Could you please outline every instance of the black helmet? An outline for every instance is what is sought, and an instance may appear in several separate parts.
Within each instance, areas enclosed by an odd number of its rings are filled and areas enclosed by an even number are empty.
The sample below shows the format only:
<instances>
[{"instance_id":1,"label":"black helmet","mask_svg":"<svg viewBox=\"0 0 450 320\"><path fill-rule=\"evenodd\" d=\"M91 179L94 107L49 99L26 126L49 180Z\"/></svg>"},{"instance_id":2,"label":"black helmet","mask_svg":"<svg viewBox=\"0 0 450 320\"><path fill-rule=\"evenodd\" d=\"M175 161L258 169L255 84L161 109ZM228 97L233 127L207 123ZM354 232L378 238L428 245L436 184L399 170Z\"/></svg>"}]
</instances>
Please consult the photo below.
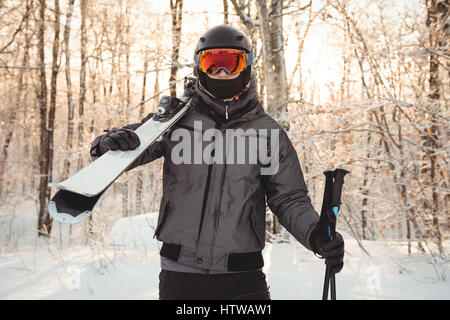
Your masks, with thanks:
<instances>
[{"instance_id":1,"label":"black helmet","mask_svg":"<svg viewBox=\"0 0 450 320\"><path fill-rule=\"evenodd\" d=\"M225 101L224 99L234 99L235 97L240 95L248 89L250 85L251 75L251 66L253 62L253 54L250 41L245 34L238 30L227 25L219 25L208 30L199 40L195 50L194 59L196 65L194 68L194 74L198 77L200 85L200 89L210 95L217 99ZM225 82L222 80L212 79L205 74L197 65L197 56L202 50L226 48L242 50L247 52L249 57L248 66L240 74L237 78Z\"/></svg>"},{"instance_id":2,"label":"black helmet","mask_svg":"<svg viewBox=\"0 0 450 320\"><path fill-rule=\"evenodd\" d=\"M196 54L203 50L217 48L229 48L245 50L248 54L252 51L251 44L249 40L245 34L238 30L230 26L226 25L219 25L208 30L204 35L200 37L195 52Z\"/></svg>"}]
</instances>

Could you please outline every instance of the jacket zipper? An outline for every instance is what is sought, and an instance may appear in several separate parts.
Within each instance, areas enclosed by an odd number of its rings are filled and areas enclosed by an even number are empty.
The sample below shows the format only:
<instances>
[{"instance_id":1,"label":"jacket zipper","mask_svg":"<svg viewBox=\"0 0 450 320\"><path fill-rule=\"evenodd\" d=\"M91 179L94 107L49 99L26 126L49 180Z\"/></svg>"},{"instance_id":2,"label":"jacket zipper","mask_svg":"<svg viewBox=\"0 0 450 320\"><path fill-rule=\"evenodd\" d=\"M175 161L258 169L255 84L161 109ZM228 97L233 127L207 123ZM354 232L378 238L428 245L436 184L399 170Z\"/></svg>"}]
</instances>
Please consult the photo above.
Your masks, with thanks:
<instances>
[{"instance_id":1,"label":"jacket zipper","mask_svg":"<svg viewBox=\"0 0 450 320\"><path fill-rule=\"evenodd\" d=\"M213 240L210 252L210 256L209 260L211 266L212 265L212 261L215 245L217 235L218 231L218 227L220 218L220 211L222 199L223 191L223 187L225 179L225 175L227 166L226 165L226 160L224 163L224 167L222 173L220 183L220 196L218 206L214 212L215 216L214 230L212 231L214 232L213 236ZM223 133L223 129L221 128L222 133ZM225 157L226 159L226 154Z\"/></svg>"},{"instance_id":2,"label":"jacket zipper","mask_svg":"<svg viewBox=\"0 0 450 320\"><path fill-rule=\"evenodd\" d=\"M215 218L214 229L213 240L210 253L210 263L212 266L212 259L215 247L216 237L217 239L218 228L220 217L220 212L222 197L224 181L225 174L226 168L226 164L224 164L224 168L222 174L220 188L220 195L219 204L216 210L215 211Z\"/></svg>"},{"instance_id":3,"label":"jacket zipper","mask_svg":"<svg viewBox=\"0 0 450 320\"><path fill-rule=\"evenodd\" d=\"M204 194L202 206L202 210L201 215L199 227L197 238L197 245L198 245L200 238L202 228L203 224L204 216L206 208L206 205L208 197L210 185L211 175L212 168L213 164L212 163L208 165L208 168L207 179ZM216 123L216 129L219 128L219 127ZM213 152L215 152L214 149Z\"/></svg>"},{"instance_id":4,"label":"jacket zipper","mask_svg":"<svg viewBox=\"0 0 450 320\"><path fill-rule=\"evenodd\" d=\"M206 206L206 204L209 192L211 176L212 166L212 164L211 163L208 167L207 180L205 188L202 206L202 210L201 215L199 227L197 239L197 245L198 245L202 228L204 217Z\"/></svg>"},{"instance_id":5,"label":"jacket zipper","mask_svg":"<svg viewBox=\"0 0 450 320\"><path fill-rule=\"evenodd\" d=\"M220 193L219 204L218 209L215 210L214 215L214 225L212 246L211 246L209 263L212 265L212 257L214 252L214 248L216 240L219 221L220 215L220 210L222 199L223 187L225 175L226 167L226 162L225 160L223 172L221 176L220 189ZM197 246L198 246L202 229L206 207L207 200L209 193L211 174L213 164L208 165L208 172L204 195L203 200L201 217L200 222L199 229L197 237ZM215 129L220 129L223 133L223 123L220 124L216 122ZM226 117L228 120L228 105L226 105Z\"/></svg>"},{"instance_id":6,"label":"jacket zipper","mask_svg":"<svg viewBox=\"0 0 450 320\"><path fill-rule=\"evenodd\" d=\"M198 233L197 238L197 245L199 242L200 236L202 228L206 206L209 190L210 182L211 178L212 164L211 164L209 165L208 166L207 179L203 198L201 216L200 220ZM186 126L180 125L178 126L191 131L194 131L194 128Z\"/></svg>"}]
</instances>

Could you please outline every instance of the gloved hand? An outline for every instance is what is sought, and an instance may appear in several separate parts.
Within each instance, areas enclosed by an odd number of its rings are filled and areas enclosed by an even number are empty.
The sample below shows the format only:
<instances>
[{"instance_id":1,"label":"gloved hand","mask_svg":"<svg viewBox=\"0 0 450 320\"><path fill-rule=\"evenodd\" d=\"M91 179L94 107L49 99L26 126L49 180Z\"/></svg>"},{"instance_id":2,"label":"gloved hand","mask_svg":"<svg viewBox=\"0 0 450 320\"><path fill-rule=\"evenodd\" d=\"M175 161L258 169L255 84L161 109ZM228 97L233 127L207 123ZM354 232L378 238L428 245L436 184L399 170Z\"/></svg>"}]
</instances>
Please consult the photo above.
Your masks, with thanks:
<instances>
[{"instance_id":1,"label":"gloved hand","mask_svg":"<svg viewBox=\"0 0 450 320\"><path fill-rule=\"evenodd\" d=\"M132 150L136 149L140 145L140 141L138 136L133 130L125 128L114 128L101 138L98 146L99 150L102 154L110 150L117 150L119 149L123 151Z\"/></svg>"},{"instance_id":2,"label":"gloved hand","mask_svg":"<svg viewBox=\"0 0 450 320\"><path fill-rule=\"evenodd\" d=\"M337 231L335 237L331 240L327 237L323 237L323 232L319 232L322 230L318 227L312 231L310 238L310 245L314 253L320 257L325 259L326 266L331 266L331 273L337 273L341 271L343 267L344 249L344 241L342 236Z\"/></svg>"}]
</instances>

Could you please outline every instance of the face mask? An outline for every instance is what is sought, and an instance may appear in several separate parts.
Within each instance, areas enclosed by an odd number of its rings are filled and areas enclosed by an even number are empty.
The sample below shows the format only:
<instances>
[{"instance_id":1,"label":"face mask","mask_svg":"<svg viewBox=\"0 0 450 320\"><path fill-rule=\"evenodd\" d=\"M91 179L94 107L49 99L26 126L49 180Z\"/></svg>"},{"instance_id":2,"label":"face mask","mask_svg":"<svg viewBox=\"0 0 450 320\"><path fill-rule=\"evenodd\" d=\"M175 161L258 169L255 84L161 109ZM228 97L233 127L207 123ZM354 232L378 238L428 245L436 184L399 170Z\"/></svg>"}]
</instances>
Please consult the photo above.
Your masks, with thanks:
<instances>
[{"instance_id":1,"label":"face mask","mask_svg":"<svg viewBox=\"0 0 450 320\"><path fill-rule=\"evenodd\" d=\"M234 79L228 79L224 80L220 79L213 79L211 78L201 71L197 72L200 83L202 86L218 99L224 99L231 98L239 94L247 84L249 81L251 72L250 68L248 68L240 73L238 77Z\"/></svg>"}]
</instances>

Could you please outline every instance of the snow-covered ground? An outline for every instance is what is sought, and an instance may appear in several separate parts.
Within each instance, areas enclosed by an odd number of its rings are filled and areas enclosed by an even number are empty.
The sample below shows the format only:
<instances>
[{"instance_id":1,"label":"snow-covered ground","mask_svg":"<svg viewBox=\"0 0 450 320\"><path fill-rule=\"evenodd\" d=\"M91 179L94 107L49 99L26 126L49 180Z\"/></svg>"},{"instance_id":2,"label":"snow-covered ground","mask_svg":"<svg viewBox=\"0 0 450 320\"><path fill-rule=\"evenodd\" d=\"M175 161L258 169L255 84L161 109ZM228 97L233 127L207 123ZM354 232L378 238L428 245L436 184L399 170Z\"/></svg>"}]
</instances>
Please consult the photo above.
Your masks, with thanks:
<instances>
[{"instance_id":1,"label":"snow-covered ground","mask_svg":"<svg viewBox=\"0 0 450 320\"><path fill-rule=\"evenodd\" d=\"M35 219L17 218L13 221L15 230L22 230L22 235L14 247L0 251L0 299L158 299L159 249L160 243L152 238L157 214L148 214L135 217L119 219L114 225L107 239L92 241L87 245L76 245L60 247L58 241L52 240L48 243L36 239L31 230ZM429 255L417 253L408 256L405 244L397 242L363 241L363 245L371 256L366 255L349 235L343 234L346 241L346 253L344 270L336 276L337 299L450 299L449 261L441 258L435 260ZM265 262L264 269L270 289L272 299L321 299L325 264L300 245L293 242L268 244L264 250ZM2 223L2 232L5 236L5 226L11 229L11 225ZM14 243L15 239L9 239L9 244ZM446 252L450 246L447 241Z\"/></svg>"}]
</instances>

